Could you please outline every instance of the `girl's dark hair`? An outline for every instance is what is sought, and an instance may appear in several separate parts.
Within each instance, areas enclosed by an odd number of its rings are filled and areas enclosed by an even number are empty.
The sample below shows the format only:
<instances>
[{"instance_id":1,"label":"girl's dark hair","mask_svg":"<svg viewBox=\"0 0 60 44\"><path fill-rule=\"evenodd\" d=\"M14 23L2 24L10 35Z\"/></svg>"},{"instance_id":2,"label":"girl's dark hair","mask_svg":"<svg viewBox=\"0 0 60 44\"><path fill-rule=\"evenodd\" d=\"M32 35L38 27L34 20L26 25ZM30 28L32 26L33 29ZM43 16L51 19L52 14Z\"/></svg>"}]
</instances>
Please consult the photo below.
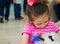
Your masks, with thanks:
<instances>
[{"instance_id":1,"label":"girl's dark hair","mask_svg":"<svg viewBox=\"0 0 60 44\"><path fill-rule=\"evenodd\" d=\"M31 21L33 21L33 16L36 17L40 16L45 12L48 10L49 10L47 5L42 3L35 3L31 6L27 5L26 10L26 14L30 20Z\"/></svg>"}]
</instances>

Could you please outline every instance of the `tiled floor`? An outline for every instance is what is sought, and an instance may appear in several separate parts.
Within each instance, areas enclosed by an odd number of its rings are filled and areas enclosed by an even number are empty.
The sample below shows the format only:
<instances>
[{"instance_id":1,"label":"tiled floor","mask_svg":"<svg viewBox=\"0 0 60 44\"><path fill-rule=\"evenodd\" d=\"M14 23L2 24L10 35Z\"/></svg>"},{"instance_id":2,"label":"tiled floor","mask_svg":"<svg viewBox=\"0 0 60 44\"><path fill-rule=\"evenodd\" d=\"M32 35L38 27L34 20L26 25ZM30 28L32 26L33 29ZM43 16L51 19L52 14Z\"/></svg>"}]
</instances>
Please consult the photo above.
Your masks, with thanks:
<instances>
[{"instance_id":1,"label":"tiled floor","mask_svg":"<svg viewBox=\"0 0 60 44\"><path fill-rule=\"evenodd\" d=\"M21 34L24 24L24 20L19 21L11 20L7 23L0 24L0 44L19 44L21 38Z\"/></svg>"},{"instance_id":2,"label":"tiled floor","mask_svg":"<svg viewBox=\"0 0 60 44\"><path fill-rule=\"evenodd\" d=\"M20 35L24 25L24 20L18 21L11 20L7 23L0 24L0 44L8 44L10 42L12 43L10 44L15 44L19 43L20 38L21 36ZM3 43L3 42L4 42L5 43Z\"/></svg>"}]
</instances>

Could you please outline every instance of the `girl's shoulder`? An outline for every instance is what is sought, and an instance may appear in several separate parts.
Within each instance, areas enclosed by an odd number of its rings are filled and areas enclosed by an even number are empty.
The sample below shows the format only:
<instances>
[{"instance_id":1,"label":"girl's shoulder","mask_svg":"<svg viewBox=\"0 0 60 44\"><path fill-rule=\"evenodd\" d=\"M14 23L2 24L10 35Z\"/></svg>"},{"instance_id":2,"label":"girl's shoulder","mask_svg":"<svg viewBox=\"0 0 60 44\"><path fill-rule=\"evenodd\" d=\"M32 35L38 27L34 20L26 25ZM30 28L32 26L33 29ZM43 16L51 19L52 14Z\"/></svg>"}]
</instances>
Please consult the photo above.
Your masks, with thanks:
<instances>
[{"instance_id":1,"label":"girl's shoulder","mask_svg":"<svg viewBox=\"0 0 60 44\"><path fill-rule=\"evenodd\" d=\"M25 26L30 26L28 27L32 26L32 23L28 22L30 23L26 23Z\"/></svg>"},{"instance_id":2,"label":"girl's shoulder","mask_svg":"<svg viewBox=\"0 0 60 44\"><path fill-rule=\"evenodd\" d=\"M48 26L55 27L57 26L58 28L58 26L55 22L51 21L49 21Z\"/></svg>"},{"instance_id":3,"label":"girl's shoulder","mask_svg":"<svg viewBox=\"0 0 60 44\"><path fill-rule=\"evenodd\" d=\"M49 24L53 25L57 25L55 22L51 21L49 21Z\"/></svg>"},{"instance_id":4,"label":"girl's shoulder","mask_svg":"<svg viewBox=\"0 0 60 44\"><path fill-rule=\"evenodd\" d=\"M30 22L29 22L24 25L26 26L34 26L34 23Z\"/></svg>"},{"instance_id":5,"label":"girl's shoulder","mask_svg":"<svg viewBox=\"0 0 60 44\"><path fill-rule=\"evenodd\" d=\"M26 25L25 23L24 29L22 33L22 36L24 34L28 34L30 37L32 30L32 24L31 23L27 23Z\"/></svg>"}]
</instances>

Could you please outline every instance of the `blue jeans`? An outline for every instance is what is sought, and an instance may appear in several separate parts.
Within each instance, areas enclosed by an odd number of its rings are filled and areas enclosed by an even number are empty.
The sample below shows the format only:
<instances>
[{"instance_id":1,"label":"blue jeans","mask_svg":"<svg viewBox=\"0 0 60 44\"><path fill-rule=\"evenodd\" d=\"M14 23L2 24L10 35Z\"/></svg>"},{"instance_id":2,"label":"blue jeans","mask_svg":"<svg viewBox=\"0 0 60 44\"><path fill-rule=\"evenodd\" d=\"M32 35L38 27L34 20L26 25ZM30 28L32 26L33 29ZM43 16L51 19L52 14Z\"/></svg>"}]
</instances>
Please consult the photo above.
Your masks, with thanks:
<instances>
[{"instance_id":1,"label":"blue jeans","mask_svg":"<svg viewBox=\"0 0 60 44\"><path fill-rule=\"evenodd\" d=\"M10 10L10 3L5 4L4 6L0 6L0 16L5 17L5 20L9 20L9 16ZM5 14L4 12L4 8L6 8Z\"/></svg>"},{"instance_id":2,"label":"blue jeans","mask_svg":"<svg viewBox=\"0 0 60 44\"><path fill-rule=\"evenodd\" d=\"M14 12L15 18L20 18L21 16L21 4L14 4Z\"/></svg>"},{"instance_id":3,"label":"blue jeans","mask_svg":"<svg viewBox=\"0 0 60 44\"><path fill-rule=\"evenodd\" d=\"M27 0L24 0L23 9L24 13L26 10Z\"/></svg>"},{"instance_id":4,"label":"blue jeans","mask_svg":"<svg viewBox=\"0 0 60 44\"><path fill-rule=\"evenodd\" d=\"M0 7L0 16L4 17L4 7Z\"/></svg>"},{"instance_id":5,"label":"blue jeans","mask_svg":"<svg viewBox=\"0 0 60 44\"><path fill-rule=\"evenodd\" d=\"M5 9L6 7L5 16L5 20L9 20L10 8L10 4L6 4Z\"/></svg>"}]
</instances>

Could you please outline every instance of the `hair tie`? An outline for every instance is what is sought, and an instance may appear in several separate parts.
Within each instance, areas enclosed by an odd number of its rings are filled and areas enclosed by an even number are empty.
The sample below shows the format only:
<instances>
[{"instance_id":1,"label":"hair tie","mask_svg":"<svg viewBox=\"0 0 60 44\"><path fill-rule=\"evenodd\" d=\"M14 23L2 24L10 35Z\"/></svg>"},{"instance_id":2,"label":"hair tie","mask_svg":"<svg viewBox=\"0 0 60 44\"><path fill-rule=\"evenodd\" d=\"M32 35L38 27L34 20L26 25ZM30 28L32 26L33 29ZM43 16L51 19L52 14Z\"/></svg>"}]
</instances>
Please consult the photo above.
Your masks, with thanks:
<instances>
[{"instance_id":1,"label":"hair tie","mask_svg":"<svg viewBox=\"0 0 60 44\"><path fill-rule=\"evenodd\" d=\"M27 0L27 4L30 6L31 6L35 3L36 3L37 0Z\"/></svg>"}]
</instances>

